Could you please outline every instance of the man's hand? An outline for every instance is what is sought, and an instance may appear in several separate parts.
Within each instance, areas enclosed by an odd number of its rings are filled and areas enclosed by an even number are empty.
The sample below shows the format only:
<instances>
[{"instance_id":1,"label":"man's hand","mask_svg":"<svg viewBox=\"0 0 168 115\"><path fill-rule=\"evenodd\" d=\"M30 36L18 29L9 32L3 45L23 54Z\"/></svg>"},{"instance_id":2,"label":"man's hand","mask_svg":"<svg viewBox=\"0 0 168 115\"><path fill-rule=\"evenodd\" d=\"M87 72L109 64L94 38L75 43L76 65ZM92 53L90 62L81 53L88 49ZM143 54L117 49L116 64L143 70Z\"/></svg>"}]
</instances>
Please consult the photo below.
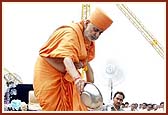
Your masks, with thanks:
<instances>
[{"instance_id":1,"label":"man's hand","mask_svg":"<svg viewBox=\"0 0 168 115\"><path fill-rule=\"evenodd\" d=\"M85 80L83 80L80 78L79 78L75 80L75 84L77 88L77 89L80 93L80 95L82 91L83 93L84 88Z\"/></svg>"}]
</instances>

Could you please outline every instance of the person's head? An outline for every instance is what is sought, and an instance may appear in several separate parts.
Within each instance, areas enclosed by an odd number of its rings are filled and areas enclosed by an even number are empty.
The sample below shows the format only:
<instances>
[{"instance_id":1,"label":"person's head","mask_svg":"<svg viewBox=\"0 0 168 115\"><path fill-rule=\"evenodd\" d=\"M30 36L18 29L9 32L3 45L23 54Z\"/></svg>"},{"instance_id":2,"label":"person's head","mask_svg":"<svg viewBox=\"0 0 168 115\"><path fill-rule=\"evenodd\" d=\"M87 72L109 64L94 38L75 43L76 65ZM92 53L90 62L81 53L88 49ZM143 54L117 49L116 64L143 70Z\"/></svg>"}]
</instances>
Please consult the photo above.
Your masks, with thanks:
<instances>
[{"instance_id":1,"label":"person's head","mask_svg":"<svg viewBox=\"0 0 168 115\"><path fill-rule=\"evenodd\" d=\"M147 107L147 103L143 102L145 103L142 103L142 109L146 109Z\"/></svg>"},{"instance_id":2,"label":"person's head","mask_svg":"<svg viewBox=\"0 0 168 115\"><path fill-rule=\"evenodd\" d=\"M135 109L139 108L138 107L138 103L134 103L135 105Z\"/></svg>"},{"instance_id":3,"label":"person's head","mask_svg":"<svg viewBox=\"0 0 168 115\"><path fill-rule=\"evenodd\" d=\"M133 111L136 109L135 104L136 103L132 103L130 107L132 112Z\"/></svg>"},{"instance_id":4,"label":"person's head","mask_svg":"<svg viewBox=\"0 0 168 115\"><path fill-rule=\"evenodd\" d=\"M164 108L164 102L161 102L159 108Z\"/></svg>"},{"instance_id":5,"label":"person's head","mask_svg":"<svg viewBox=\"0 0 168 115\"><path fill-rule=\"evenodd\" d=\"M152 104L147 104L147 111L151 111L153 109Z\"/></svg>"},{"instance_id":6,"label":"person's head","mask_svg":"<svg viewBox=\"0 0 168 115\"><path fill-rule=\"evenodd\" d=\"M153 110L157 110L159 106L157 104L153 104L153 106L152 104Z\"/></svg>"},{"instance_id":7,"label":"person's head","mask_svg":"<svg viewBox=\"0 0 168 115\"><path fill-rule=\"evenodd\" d=\"M101 33L107 29L113 22L111 18L110 20L110 17L104 12L99 8L96 8L94 12L92 12L89 18L89 19L84 22L84 37L91 41L97 40Z\"/></svg>"},{"instance_id":8,"label":"person's head","mask_svg":"<svg viewBox=\"0 0 168 115\"><path fill-rule=\"evenodd\" d=\"M120 107L123 102L123 101L125 97L124 93L119 91L118 91L114 94L113 101L114 106Z\"/></svg>"},{"instance_id":9,"label":"person's head","mask_svg":"<svg viewBox=\"0 0 168 115\"><path fill-rule=\"evenodd\" d=\"M128 108L129 106L129 102L125 102L125 108Z\"/></svg>"},{"instance_id":10,"label":"person's head","mask_svg":"<svg viewBox=\"0 0 168 115\"><path fill-rule=\"evenodd\" d=\"M121 106L121 108L125 108L125 103L122 103Z\"/></svg>"}]
</instances>

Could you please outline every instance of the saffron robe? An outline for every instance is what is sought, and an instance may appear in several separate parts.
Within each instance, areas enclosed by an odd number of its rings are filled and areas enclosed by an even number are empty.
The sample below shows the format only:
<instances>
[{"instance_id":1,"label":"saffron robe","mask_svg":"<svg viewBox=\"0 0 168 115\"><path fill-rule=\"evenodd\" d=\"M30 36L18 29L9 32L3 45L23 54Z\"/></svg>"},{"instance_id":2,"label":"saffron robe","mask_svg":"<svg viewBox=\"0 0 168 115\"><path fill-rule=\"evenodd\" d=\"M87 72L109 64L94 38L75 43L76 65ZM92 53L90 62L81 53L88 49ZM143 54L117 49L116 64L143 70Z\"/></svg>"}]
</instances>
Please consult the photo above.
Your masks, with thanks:
<instances>
[{"instance_id":1,"label":"saffron robe","mask_svg":"<svg viewBox=\"0 0 168 115\"><path fill-rule=\"evenodd\" d=\"M36 96L38 101L39 101L40 105L44 111L87 111L87 107L81 102L80 95L76 88L76 86L71 76L66 72L67 73L62 73L50 65L43 57L56 58L61 58L70 57L74 61L72 62L77 62L82 61L84 64L86 61L90 61L94 58L95 54L95 43L89 41L83 37L83 21L79 22L81 23L73 23L67 26L63 26L59 28L52 34L48 40L42 47L39 52L39 56L36 62L34 69L34 79L33 84L35 96Z\"/></svg>"}]
</instances>

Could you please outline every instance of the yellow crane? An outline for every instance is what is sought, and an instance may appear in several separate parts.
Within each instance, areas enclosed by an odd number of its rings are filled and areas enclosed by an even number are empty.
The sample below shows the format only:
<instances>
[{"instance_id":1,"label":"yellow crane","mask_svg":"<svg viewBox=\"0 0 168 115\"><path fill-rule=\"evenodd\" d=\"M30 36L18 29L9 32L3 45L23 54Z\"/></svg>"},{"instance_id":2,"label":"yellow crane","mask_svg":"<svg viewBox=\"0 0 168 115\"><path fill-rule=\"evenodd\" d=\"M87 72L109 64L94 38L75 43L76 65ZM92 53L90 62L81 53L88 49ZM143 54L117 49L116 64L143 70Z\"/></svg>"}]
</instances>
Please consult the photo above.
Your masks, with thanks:
<instances>
[{"instance_id":1,"label":"yellow crane","mask_svg":"<svg viewBox=\"0 0 168 115\"><path fill-rule=\"evenodd\" d=\"M117 6L121 11L129 20L141 33L144 37L152 46L163 59L164 57L164 51L162 46L152 34L148 31L147 30L143 24L141 22L135 15L126 5L122 4L117 4Z\"/></svg>"},{"instance_id":2,"label":"yellow crane","mask_svg":"<svg viewBox=\"0 0 168 115\"><path fill-rule=\"evenodd\" d=\"M90 15L90 11L91 7L90 4L82 4L82 8L81 19L83 20L88 19L88 18ZM86 74L85 74L88 68L87 67L86 65L85 67L84 67L80 70L82 78L82 79L86 79Z\"/></svg>"},{"instance_id":3,"label":"yellow crane","mask_svg":"<svg viewBox=\"0 0 168 115\"><path fill-rule=\"evenodd\" d=\"M90 15L90 8L91 10L90 4L82 4L82 8L81 19L87 19Z\"/></svg>"}]
</instances>

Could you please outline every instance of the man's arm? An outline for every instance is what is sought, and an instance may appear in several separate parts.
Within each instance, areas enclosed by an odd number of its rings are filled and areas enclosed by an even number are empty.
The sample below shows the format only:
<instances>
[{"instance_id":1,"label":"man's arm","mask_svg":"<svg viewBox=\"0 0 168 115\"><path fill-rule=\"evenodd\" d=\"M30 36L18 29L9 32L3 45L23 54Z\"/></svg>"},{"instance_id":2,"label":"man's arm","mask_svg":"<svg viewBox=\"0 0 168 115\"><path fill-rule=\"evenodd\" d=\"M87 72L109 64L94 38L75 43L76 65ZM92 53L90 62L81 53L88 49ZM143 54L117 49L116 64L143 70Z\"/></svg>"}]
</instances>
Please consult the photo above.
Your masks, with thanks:
<instances>
[{"instance_id":1,"label":"man's arm","mask_svg":"<svg viewBox=\"0 0 168 115\"><path fill-rule=\"evenodd\" d=\"M74 64L74 63L70 57L65 57L63 62L65 66L66 70L70 75L73 79L75 83L75 85L76 85L79 92L81 93L83 90L85 81L83 80L82 79Z\"/></svg>"},{"instance_id":2,"label":"man's arm","mask_svg":"<svg viewBox=\"0 0 168 115\"><path fill-rule=\"evenodd\" d=\"M87 69L86 74L87 82L95 83L94 82L94 75L93 70L89 63L87 63Z\"/></svg>"},{"instance_id":3,"label":"man's arm","mask_svg":"<svg viewBox=\"0 0 168 115\"><path fill-rule=\"evenodd\" d=\"M79 76L80 78L80 75L77 70L71 58L67 57L65 57L63 61L63 62L65 66L66 70L74 80L78 78Z\"/></svg>"}]
</instances>

